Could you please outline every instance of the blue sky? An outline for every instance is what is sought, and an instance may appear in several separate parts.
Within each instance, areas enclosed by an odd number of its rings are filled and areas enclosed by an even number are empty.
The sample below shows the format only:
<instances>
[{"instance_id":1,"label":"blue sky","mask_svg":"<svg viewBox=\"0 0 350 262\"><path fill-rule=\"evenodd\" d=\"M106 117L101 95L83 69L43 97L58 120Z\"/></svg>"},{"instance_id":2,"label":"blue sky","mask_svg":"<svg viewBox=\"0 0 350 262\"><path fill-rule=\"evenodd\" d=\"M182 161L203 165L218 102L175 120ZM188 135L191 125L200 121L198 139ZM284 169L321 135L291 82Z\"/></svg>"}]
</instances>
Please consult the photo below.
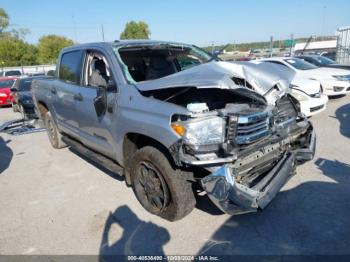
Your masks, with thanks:
<instances>
[{"instance_id":1,"label":"blue sky","mask_svg":"<svg viewBox=\"0 0 350 262\"><path fill-rule=\"evenodd\" d=\"M104 24L105 40L114 40L118 38L126 22L130 20L142 20L149 24L152 39L175 41L196 44L202 46L211 45L212 41L216 44L237 43L255 41L268 41L271 34L276 39L287 39L292 32L297 37L301 37L313 35L333 35L338 27L350 24L350 0L306 0L302 1L296 0L285 1L277 0L246 0L242 1L224 0L209 1L203 0L178 0L174 1L158 0L102 0L98 1L68 0L47 1L33 0L0 0L0 6L6 10L10 17L14 28L19 27L29 28L31 32L27 35L26 40L32 43L36 43L41 35L53 33L66 36L78 42L102 41L101 24Z\"/></svg>"}]
</instances>

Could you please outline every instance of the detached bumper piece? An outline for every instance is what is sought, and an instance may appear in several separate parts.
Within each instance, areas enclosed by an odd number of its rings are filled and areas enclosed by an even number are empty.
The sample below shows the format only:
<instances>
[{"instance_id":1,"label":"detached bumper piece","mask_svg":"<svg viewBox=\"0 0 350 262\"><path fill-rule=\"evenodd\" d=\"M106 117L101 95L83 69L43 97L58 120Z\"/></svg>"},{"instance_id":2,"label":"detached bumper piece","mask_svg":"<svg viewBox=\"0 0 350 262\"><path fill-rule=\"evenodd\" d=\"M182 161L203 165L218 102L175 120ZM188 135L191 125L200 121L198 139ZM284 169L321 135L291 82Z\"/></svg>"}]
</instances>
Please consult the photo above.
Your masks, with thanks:
<instances>
[{"instance_id":1,"label":"detached bumper piece","mask_svg":"<svg viewBox=\"0 0 350 262\"><path fill-rule=\"evenodd\" d=\"M297 162L303 162L307 161L312 160L315 154L316 146L316 133L314 129L312 129L312 131L307 133L306 142L304 147L299 149L295 150L294 151L296 158Z\"/></svg>"},{"instance_id":2,"label":"detached bumper piece","mask_svg":"<svg viewBox=\"0 0 350 262\"><path fill-rule=\"evenodd\" d=\"M231 169L228 163L215 172L205 177L201 180L202 186L207 193L212 202L220 209L226 213L233 215L257 211L259 208L262 209L266 207L289 179L295 173L295 153L287 152L272 169L257 184L250 188L246 186L236 182L234 177L231 172Z\"/></svg>"}]
</instances>

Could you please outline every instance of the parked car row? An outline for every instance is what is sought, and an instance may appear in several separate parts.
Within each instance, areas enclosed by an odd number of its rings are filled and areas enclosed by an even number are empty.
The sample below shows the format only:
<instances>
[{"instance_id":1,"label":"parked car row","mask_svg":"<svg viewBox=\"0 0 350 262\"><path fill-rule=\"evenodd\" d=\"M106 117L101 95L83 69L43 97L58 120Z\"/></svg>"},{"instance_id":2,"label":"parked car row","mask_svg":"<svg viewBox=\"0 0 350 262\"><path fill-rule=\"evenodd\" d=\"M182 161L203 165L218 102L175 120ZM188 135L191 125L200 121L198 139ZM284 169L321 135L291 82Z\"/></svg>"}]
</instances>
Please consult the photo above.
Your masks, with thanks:
<instances>
[{"instance_id":1,"label":"parked car row","mask_svg":"<svg viewBox=\"0 0 350 262\"><path fill-rule=\"evenodd\" d=\"M27 77L29 76L13 77L0 77L0 106L12 106L13 111L21 113L23 119L28 120L33 119L37 119L38 117L35 112L34 107L33 99L31 91L31 84L34 79L40 79L47 78L47 76L43 76L39 75L40 76L35 76Z\"/></svg>"},{"instance_id":2,"label":"parked car row","mask_svg":"<svg viewBox=\"0 0 350 262\"><path fill-rule=\"evenodd\" d=\"M293 74L290 85L290 94L299 101L301 112L308 117L321 112L326 109L326 105L328 101L328 97L335 97L345 95L350 92L350 70L346 70L347 65L340 65L336 64L329 59L324 57L313 55L305 56L291 57L279 57L267 58L259 60L251 61L251 63L260 64L272 64L280 66L281 70L288 71ZM323 66L320 66L316 63L308 63L313 60L321 61L327 61L330 66L326 66L325 62Z\"/></svg>"},{"instance_id":3,"label":"parked car row","mask_svg":"<svg viewBox=\"0 0 350 262\"><path fill-rule=\"evenodd\" d=\"M0 77L13 77L30 76L53 76L55 71L55 70L42 71L27 73L22 73L22 71L17 69L6 69L8 70L4 70L0 71Z\"/></svg>"}]
</instances>

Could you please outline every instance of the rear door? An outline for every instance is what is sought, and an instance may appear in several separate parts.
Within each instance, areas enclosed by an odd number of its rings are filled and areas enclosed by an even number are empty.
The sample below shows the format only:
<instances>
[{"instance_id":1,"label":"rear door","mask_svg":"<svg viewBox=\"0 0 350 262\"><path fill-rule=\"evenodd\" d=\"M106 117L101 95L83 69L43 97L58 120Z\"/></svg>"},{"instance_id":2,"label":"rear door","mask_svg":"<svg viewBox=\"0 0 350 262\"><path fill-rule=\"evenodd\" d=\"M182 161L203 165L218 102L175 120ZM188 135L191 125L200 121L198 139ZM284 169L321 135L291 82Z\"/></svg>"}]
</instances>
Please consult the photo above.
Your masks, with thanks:
<instances>
[{"instance_id":1,"label":"rear door","mask_svg":"<svg viewBox=\"0 0 350 262\"><path fill-rule=\"evenodd\" d=\"M56 81L53 81L50 90L52 97L52 103L56 117L57 123L63 131L79 139L79 122L78 124L79 115L77 111L77 106L80 106L80 99L79 95L81 82L82 71L82 67L85 54L85 50L74 50L62 54L58 70L58 77Z\"/></svg>"}]
</instances>

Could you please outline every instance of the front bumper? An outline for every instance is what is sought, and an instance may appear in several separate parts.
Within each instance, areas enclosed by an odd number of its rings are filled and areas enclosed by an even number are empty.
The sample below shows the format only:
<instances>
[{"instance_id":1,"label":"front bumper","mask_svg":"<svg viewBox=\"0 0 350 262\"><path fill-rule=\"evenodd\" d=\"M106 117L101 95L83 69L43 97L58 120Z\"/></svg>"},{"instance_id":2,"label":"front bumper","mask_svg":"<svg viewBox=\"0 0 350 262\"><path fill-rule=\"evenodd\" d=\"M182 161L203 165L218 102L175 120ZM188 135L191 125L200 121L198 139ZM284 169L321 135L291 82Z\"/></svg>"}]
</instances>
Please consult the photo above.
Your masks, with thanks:
<instances>
[{"instance_id":1,"label":"front bumper","mask_svg":"<svg viewBox=\"0 0 350 262\"><path fill-rule=\"evenodd\" d=\"M259 208L262 209L266 207L289 179L295 172L295 167L297 163L313 159L316 147L316 135L311 125L310 130L306 135L304 147L291 151L287 151L274 167L255 185L251 188L236 182L234 175L232 173L232 164L226 164L213 173L201 179L201 183L203 188L207 193L212 202L220 209L226 213L231 214L239 214L257 211Z\"/></svg>"},{"instance_id":2,"label":"front bumper","mask_svg":"<svg viewBox=\"0 0 350 262\"><path fill-rule=\"evenodd\" d=\"M328 101L328 96L324 94L322 94L321 97L317 98L311 98L305 101L299 101L300 107L300 111L307 117L317 114L325 110L326 109L326 105Z\"/></svg>"},{"instance_id":3,"label":"front bumper","mask_svg":"<svg viewBox=\"0 0 350 262\"><path fill-rule=\"evenodd\" d=\"M293 151L294 154L297 162L303 162L307 161L312 160L315 154L316 148L316 133L312 126L311 128L310 126L310 131L306 133L306 141L304 146L305 147L299 148Z\"/></svg>"},{"instance_id":4,"label":"front bumper","mask_svg":"<svg viewBox=\"0 0 350 262\"><path fill-rule=\"evenodd\" d=\"M329 96L334 96L345 95L348 91L346 90L350 87L350 83L346 81L330 80L323 80L325 81L321 82L325 94Z\"/></svg>"},{"instance_id":5,"label":"front bumper","mask_svg":"<svg viewBox=\"0 0 350 262\"><path fill-rule=\"evenodd\" d=\"M0 106L7 106L12 104L12 99L8 97L1 97L0 100Z\"/></svg>"},{"instance_id":6,"label":"front bumper","mask_svg":"<svg viewBox=\"0 0 350 262\"><path fill-rule=\"evenodd\" d=\"M201 181L202 187L207 193L212 202L219 208L226 213L233 215L257 211L260 208L265 208L294 173L295 167L295 155L288 151L267 175L256 185L250 188L236 182L229 164L223 166L215 172L205 177Z\"/></svg>"}]
</instances>

